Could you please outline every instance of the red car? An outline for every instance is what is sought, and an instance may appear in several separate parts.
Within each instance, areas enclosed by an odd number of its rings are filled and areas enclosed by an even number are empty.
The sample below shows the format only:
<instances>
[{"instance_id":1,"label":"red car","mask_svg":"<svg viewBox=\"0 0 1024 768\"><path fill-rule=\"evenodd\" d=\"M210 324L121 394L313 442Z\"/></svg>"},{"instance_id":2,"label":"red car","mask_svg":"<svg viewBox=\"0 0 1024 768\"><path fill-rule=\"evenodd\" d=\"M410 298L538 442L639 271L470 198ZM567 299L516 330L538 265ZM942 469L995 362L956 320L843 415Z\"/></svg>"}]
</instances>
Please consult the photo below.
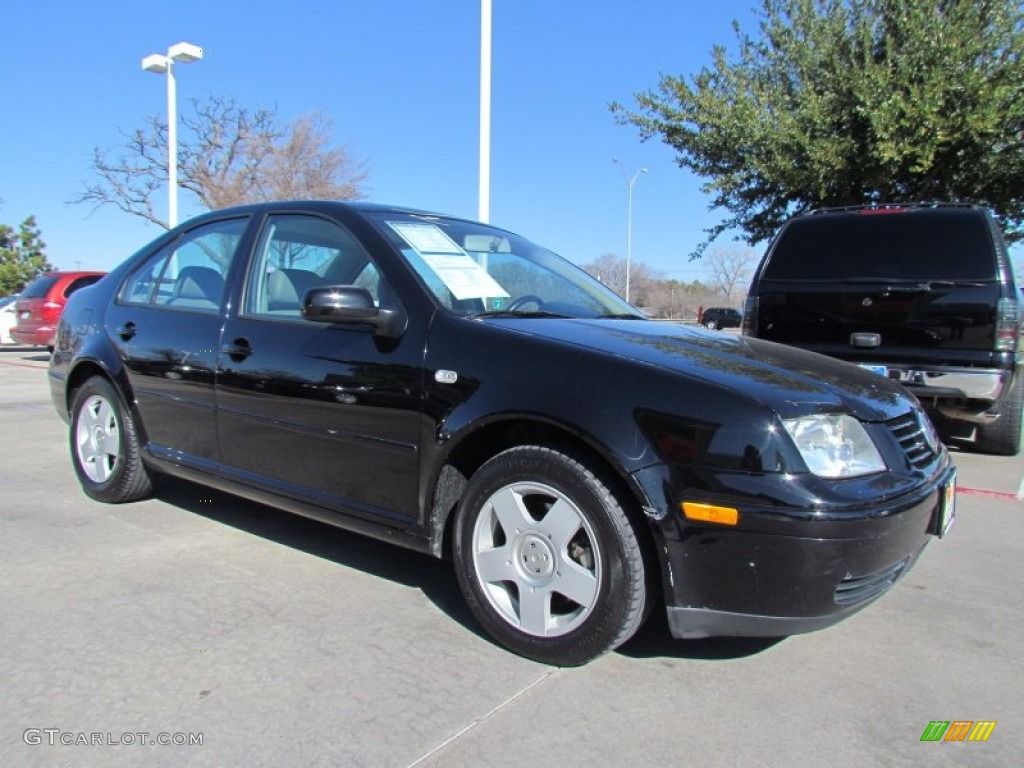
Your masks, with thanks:
<instances>
[{"instance_id":1,"label":"red car","mask_svg":"<svg viewBox=\"0 0 1024 768\"><path fill-rule=\"evenodd\" d=\"M33 346L44 346L52 351L54 343L58 321L69 296L76 291L100 280L107 273L74 271L76 272L52 272L41 275L30 282L22 292L16 306L16 324L10 333L16 343Z\"/></svg>"}]
</instances>

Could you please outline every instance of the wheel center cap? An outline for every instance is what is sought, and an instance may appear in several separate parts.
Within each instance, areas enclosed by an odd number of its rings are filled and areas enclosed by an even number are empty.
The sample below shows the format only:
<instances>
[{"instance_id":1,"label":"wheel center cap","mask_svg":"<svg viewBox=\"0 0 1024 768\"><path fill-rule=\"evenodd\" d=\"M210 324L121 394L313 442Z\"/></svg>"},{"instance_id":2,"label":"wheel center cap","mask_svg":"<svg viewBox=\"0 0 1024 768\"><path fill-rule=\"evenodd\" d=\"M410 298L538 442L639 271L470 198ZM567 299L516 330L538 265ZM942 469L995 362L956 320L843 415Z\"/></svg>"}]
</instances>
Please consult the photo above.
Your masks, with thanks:
<instances>
[{"instance_id":1,"label":"wheel center cap","mask_svg":"<svg viewBox=\"0 0 1024 768\"><path fill-rule=\"evenodd\" d=\"M105 437L103 429L98 426L93 429L93 444L96 449L99 449L103 447L105 441Z\"/></svg>"},{"instance_id":2,"label":"wheel center cap","mask_svg":"<svg viewBox=\"0 0 1024 768\"><path fill-rule=\"evenodd\" d=\"M518 538L515 548L515 562L517 569L529 583L539 584L548 581L554 572L556 559L554 550L546 538L536 533L528 532Z\"/></svg>"}]
</instances>

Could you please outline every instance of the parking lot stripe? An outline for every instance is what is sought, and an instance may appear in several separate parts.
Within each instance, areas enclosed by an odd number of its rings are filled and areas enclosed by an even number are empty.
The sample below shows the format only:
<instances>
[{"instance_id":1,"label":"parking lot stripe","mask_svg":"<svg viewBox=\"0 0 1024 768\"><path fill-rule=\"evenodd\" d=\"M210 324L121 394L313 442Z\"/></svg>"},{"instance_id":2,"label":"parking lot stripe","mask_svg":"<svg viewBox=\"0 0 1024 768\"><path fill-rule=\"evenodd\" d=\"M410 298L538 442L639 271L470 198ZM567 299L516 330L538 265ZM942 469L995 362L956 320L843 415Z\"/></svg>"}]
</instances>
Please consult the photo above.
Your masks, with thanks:
<instances>
[{"instance_id":1,"label":"parking lot stripe","mask_svg":"<svg viewBox=\"0 0 1024 768\"><path fill-rule=\"evenodd\" d=\"M1024 501L1024 481L1022 481L1022 486L1017 494L980 489L969 488L961 486L957 488L957 493L969 495L978 495L1007 500Z\"/></svg>"},{"instance_id":2,"label":"parking lot stripe","mask_svg":"<svg viewBox=\"0 0 1024 768\"><path fill-rule=\"evenodd\" d=\"M6 365L20 367L44 369L48 367L45 365L38 365L6 361L0 361L0 365Z\"/></svg>"},{"instance_id":3,"label":"parking lot stripe","mask_svg":"<svg viewBox=\"0 0 1024 768\"><path fill-rule=\"evenodd\" d=\"M503 701L491 710L475 719L459 731L431 749L408 765L407 768L413 768L423 762L478 725L482 723L512 702L519 698L554 674L558 670L550 670L507 699Z\"/></svg>"}]
</instances>

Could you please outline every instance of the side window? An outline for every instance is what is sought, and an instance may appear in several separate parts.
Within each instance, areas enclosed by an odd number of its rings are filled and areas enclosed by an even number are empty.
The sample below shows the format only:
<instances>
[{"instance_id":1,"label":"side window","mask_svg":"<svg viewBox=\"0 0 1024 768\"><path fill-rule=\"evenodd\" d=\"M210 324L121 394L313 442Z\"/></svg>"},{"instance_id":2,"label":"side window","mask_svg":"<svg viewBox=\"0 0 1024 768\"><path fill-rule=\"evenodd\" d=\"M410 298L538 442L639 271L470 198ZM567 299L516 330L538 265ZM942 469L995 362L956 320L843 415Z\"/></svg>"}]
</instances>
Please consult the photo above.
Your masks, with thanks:
<instances>
[{"instance_id":1,"label":"side window","mask_svg":"<svg viewBox=\"0 0 1024 768\"><path fill-rule=\"evenodd\" d=\"M268 218L252 263L243 300L243 315L299 319L302 298L309 289L329 285L354 285L368 289L379 305L381 279L370 256L354 236L337 223L313 216L281 214Z\"/></svg>"},{"instance_id":2,"label":"side window","mask_svg":"<svg viewBox=\"0 0 1024 768\"><path fill-rule=\"evenodd\" d=\"M120 294L120 303L161 306L165 308L214 313L218 311L222 303L225 280L248 220L243 218L210 223L186 233L154 254L129 277Z\"/></svg>"},{"instance_id":3,"label":"side window","mask_svg":"<svg viewBox=\"0 0 1024 768\"><path fill-rule=\"evenodd\" d=\"M92 275L79 278L71 282L64 291L64 296L68 297L80 289L93 284L101 279L104 275Z\"/></svg>"}]
</instances>

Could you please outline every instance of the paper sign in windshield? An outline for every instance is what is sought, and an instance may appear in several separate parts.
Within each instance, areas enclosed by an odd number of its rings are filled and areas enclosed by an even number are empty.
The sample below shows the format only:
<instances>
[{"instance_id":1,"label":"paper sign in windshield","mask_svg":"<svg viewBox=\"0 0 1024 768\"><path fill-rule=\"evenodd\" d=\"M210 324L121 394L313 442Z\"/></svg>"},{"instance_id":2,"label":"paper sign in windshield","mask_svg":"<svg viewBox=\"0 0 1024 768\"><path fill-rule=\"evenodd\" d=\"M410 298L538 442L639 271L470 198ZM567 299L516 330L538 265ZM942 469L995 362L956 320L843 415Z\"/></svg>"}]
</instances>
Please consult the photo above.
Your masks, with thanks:
<instances>
[{"instance_id":1,"label":"paper sign in windshield","mask_svg":"<svg viewBox=\"0 0 1024 768\"><path fill-rule=\"evenodd\" d=\"M416 222L388 222L389 226L397 232L423 259L458 300L495 297L509 297L508 293L470 256L436 225Z\"/></svg>"}]
</instances>

